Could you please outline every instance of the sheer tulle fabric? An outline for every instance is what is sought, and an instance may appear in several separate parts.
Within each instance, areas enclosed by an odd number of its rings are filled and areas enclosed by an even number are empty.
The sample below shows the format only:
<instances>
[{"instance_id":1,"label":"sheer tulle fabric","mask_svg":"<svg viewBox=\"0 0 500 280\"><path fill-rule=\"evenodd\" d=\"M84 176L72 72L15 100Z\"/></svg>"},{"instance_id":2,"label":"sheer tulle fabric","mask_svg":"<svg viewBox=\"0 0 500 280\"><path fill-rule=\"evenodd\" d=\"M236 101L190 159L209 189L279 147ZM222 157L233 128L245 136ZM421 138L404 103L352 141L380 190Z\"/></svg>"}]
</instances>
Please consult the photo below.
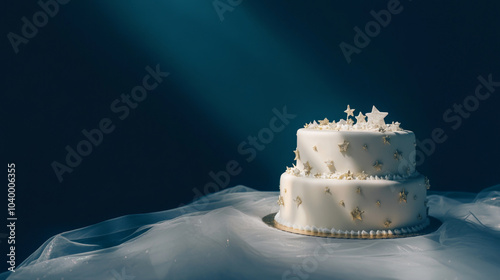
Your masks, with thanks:
<instances>
[{"instance_id":1,"label":"sheer tulle fabric","mask_svg":"<svg viewBox=\"0 0 500 280\"><path fill-rule=\"evenodd\" d=\"M277 192L261 192L242 186L237 186L205 197L192 204L175 209L154 213L124 216L84 228L58 234L48 240L12 273L3 273L1 278L16 279L91 279L125 280L166 279L361 279L494 279L500 275L500 186L491 187L478 194L464 193L445 193L429 192L430 215L442 221L442 226L435 232L422 236L398 239L371 240L334 239L303 236L280 231L264 224L261 217L278 211Z\"/></svg>"}]
</instances>

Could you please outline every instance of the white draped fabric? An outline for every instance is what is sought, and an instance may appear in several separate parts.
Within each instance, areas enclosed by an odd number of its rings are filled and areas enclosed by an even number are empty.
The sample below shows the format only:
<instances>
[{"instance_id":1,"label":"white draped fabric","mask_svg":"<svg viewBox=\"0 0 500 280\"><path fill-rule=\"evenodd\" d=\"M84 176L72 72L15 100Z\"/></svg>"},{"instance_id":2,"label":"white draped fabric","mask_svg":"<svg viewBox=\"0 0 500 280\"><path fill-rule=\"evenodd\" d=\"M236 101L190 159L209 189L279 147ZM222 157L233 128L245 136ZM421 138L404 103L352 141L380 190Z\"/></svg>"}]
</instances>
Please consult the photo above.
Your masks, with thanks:
<instances>
[{"instance_id":1,"label":"white draped fabric","mask_svg":"<svg viewBox=\"0 0 500 280\"><path fill-rule=\"evenodd\" d=\"M485 190L478 194L466 193L447 193L429 192L430 215L440 220L442 224L436 231L422 236L394 239L360 240L311 237L284 232L268 226L262 221L262 217L278 211L277 198L279 192L261 192L241 185L205 197L187 206L155 213L131 215L117 218L84 228L58 234L48 240L13 272L3 273L0 278L15 279L48 279L52 280L101 279L113 280L180 279L397 279L498 279L500 272L500 185Z\"/></svg>"}]
</instances>

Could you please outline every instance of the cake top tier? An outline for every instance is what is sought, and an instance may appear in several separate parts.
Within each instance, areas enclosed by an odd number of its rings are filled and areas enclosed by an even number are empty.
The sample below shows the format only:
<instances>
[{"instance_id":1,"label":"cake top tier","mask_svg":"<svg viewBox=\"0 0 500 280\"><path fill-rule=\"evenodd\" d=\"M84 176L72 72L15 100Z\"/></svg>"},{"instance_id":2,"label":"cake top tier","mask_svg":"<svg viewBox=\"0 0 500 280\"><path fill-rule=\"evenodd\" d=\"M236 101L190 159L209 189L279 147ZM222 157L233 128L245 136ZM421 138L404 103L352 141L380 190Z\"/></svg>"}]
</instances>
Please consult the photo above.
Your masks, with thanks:
<instances>
[{"instance_id":1,"label":"cake top tier","mask_svg":"<svg viewBox=\"0 0 500 280\"><path fill-rule=\"evenodd\" d=\"M348 119L337 122L331 122L327 119L309 124L297 131L297 147L295 151L296 166L286 169L289 173L298 176L313 176L319 178L331 178L335 179L350 178L376 178L380 177L392 179L404 178L416 175L415 146L415 136L413 132L401 129L399 122L388 124L384 122L387 112L380 112L374 105L371 113L367 113L365 117L361 112L356 118L356 124L352 119L354 110L348 105L346 111Z\"/></svg>"},{"instance_id":2,"label":"cake top tier","mask_svg":"<svg viewBox=\"0 0 500 280\"><path fill-rule=\"evenodd\" d=\"M356 117L354 114L355 109L351 109L349 105L347 105L347 109L344 111L347 115L346 120L342 119L338 122L334 121L330 121L326 118L317 122L315 120L311 123L305 124L304 129L323 130L352 131L365 131L392 132L401 131L400 124L399 122L393 122L390 124L386 124L384 119L389 114L386 112L381 112L374 106L372 107L372 111L364 116L361 111ZM352 120L356 118L356 121Z\"/></svg>"}]
</instances>

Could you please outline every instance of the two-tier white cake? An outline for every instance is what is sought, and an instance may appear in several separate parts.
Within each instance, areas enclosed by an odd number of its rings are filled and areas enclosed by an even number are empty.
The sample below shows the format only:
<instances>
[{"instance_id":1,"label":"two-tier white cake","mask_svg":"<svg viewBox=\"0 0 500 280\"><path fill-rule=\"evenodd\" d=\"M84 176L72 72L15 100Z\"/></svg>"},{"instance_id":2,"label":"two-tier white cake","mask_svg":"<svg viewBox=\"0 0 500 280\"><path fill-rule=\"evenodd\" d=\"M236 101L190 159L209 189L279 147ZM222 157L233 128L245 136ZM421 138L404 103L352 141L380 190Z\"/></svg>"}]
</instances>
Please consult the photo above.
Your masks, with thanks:
<instances>
[{"instance_id":1,"label":"two-tier white cake","mask_svg":"<svg viewBox=\"0 0 500 280\"><path fill-rule=\"evenodd\" d=\"M429 187L429 180L415 171L415 136L413 132L401 129L397 123L386 124L384 120L388 113L378 111L373 105L372 112L364 116L361 112L355 118L352 110L348 105L346 120L335 121L331 122L327 119L307 124L297 132L297 147L295 151L296 166L290 167L282 174L280 182L280 195L278 201L280 209L274 220L283 227L296 230L354 236L383 236L418 232L429 224L426 202L426 192Z\"/></svg>"}]
</instances>

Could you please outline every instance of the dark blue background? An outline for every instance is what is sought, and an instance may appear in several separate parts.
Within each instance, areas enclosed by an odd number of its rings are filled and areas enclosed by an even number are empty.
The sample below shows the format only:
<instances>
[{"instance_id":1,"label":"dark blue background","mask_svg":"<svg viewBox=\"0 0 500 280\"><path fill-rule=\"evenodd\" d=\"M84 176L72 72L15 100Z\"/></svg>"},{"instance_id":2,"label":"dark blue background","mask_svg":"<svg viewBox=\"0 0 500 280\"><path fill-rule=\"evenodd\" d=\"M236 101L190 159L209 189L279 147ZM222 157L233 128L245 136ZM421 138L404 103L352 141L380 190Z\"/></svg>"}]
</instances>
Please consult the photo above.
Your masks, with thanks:
<instances>
[{"instance_id":1,"label":"dark blue background","mask_svg":"<svg viewBox=\"0 0 500 280\"><path fill-rule=\"evenodd\" d=\"M206 184L214 181L208 173L223 170L231 159L241 165L241 173L230 178L229 186L241 184L263 191L277 191L280 175L293 160L297 129L313 119L341 119L347 104L365 114L374 105L390 114L385 120L401 122L403 128L413 130L420 141L430 138L434 128L442 128L449 138L428 155L417 170L431 178L432 190L476 192L499 182L498 89L455 130L443 118L443 113L474 93L480 75L500 81L500 36L499 4L464 1L401 1L402 9L348 64L339 47L340 42L352 44L356 25L362 29L373 19L369 12L388 8L386 1L245 1L224 13L222 22L211 1L73 1L59 7L59 12L26 44L21 44L16 55L7 37L8 32L21 33L23 15L30 19L40 8L35 1L9 1L1 11L1 82L1 163L15 162L17 179L17 261L23 260L52 235L122 215L158 211L189 203L195 196L193 189L203 192ZM97 128L100 120L109 117L116 127L70 174L64 174L60 184L51 166L52 161L65 162L66 144L74 148L83 139L82 130ZM110 103L140 84L148 66L157 66L171 74L123 121L110 110ZM283 109L297 116L248 163L247 156L238 152L238 145L268 126L274 115L272 109ZM1 239L2 257L7 252L5 239Z\"/></svg>"}]
</instances>

